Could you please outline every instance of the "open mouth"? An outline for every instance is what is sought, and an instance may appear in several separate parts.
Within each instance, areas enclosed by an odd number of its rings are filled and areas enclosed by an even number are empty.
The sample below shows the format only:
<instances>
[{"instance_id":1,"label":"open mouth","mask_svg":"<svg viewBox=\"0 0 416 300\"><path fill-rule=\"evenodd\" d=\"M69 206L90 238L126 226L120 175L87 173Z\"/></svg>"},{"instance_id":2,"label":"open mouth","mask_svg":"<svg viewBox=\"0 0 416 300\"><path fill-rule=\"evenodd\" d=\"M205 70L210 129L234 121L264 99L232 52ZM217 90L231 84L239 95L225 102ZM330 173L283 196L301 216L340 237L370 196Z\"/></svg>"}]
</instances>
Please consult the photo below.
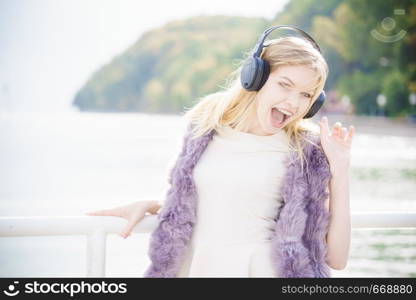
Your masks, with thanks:
<instances>
[{"instance_id":1,"label":"open mouth","mask_svg":"<svg viewBox=\"0 0 416 300\"><path fill-rule=\"evenodd\" d=\"M290 117L286 115L281 112L274 107L273 107L271 111L271 125L277 128L282 128L283 126L289 118Z\"/></svg>"}]
</instances>

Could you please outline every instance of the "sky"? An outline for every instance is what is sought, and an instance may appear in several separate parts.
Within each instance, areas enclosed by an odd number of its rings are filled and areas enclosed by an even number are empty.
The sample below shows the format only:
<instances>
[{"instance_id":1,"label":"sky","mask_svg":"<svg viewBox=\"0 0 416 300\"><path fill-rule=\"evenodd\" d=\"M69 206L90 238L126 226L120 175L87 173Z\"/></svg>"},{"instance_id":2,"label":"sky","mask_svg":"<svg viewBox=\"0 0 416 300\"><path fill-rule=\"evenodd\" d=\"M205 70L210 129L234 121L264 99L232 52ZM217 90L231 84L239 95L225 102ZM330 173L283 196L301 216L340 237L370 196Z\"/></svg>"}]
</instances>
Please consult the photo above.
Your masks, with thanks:
<instances>
[{"instance_id":1,"label":"sky","mask_svg":"<svg viewBox=\"0 0 416 300\"><path fill-rule=\"evenodd\" d=\"M76 93L91 76L91 74L138 40L143 32L161 26L170 21L200 15L233 15L272 18L290 0L263 0L239 2L218 0L183 0L167 1L155 0L149 1L117 0L0 0L0 112L52 112L73 110L71 103Z\"/></svg>"}]
</instances>

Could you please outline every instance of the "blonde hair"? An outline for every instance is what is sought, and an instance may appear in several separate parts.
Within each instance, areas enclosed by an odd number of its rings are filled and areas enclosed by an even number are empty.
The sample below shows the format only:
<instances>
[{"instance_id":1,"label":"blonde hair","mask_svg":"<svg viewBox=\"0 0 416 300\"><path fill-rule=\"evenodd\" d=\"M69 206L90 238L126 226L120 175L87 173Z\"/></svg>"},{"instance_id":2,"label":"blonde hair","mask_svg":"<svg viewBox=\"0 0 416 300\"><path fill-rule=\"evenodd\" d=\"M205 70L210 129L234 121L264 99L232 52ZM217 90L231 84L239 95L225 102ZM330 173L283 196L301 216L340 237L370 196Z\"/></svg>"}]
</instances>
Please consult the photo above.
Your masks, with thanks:
<instances>
[{"instance_id":1,"label":"blonde hair","mask_svg":"<svg viewBox=\"0 0 416 300\"><path fill-rule=\"evenodd\" d=\"M182 116L193 124L191 139L196 138L207 133L213 129L216 130L225 126L229 126L238 130L242 130L248 119L254 113L257 91L248 91L243 88L240 81L240 75L245 59L242 59L238 64L238 68L230 74L223 89L217 92L206 95L197 100L196 105L189 109L185 108L185 114ZM314 94L306 113L323 90L328 73L328 67L325 60L321 54L310 42L298 37L292 36L270 40L263 49L260 57L269 62L271 73L280 66L289 65L301 65L309 67L317 73L316 82L314 89ZM289 149L296 151L301 162L303 172L304 155L301 140L303 139L317 146L316 144L306 138L302 133L307 132L314 134L319 134L319 126L308 119L302 119L302 115L299 119L293 120L283 128L289 138ZM244 53L246 57L251 54L251 51Z\"/></svg>"}]
</instances>

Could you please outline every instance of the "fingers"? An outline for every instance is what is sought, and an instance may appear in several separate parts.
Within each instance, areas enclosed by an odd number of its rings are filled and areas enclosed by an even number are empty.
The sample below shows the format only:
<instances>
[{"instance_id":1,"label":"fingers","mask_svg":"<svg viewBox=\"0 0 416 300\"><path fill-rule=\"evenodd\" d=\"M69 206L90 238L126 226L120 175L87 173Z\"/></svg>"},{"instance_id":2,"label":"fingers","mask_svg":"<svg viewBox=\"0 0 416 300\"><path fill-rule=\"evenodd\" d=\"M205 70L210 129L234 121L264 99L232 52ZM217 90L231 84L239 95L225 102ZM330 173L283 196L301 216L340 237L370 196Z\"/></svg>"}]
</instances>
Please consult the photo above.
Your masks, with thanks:
<instances>
[{"instance_id":1,"label":"fingers","mask_svg":"<svg viewBox=\"0 0 416 300\"><path fill-rule=\"evenodd\" d=\"M328 120L326 116L319 121L319 122L321 138L328 136L329 131L330 131L328 123Z\"/></svg>"},{"instance_id":2,"label":"fingers","mask_svg":"<svg viewBox=\"0 0 416 300\"><path fill-rule=\"evenodd\" d=\"M133 219L132 219L128 221L128 222L124 228L119 235L124 238L126 238L131 235L131 232L137 223L137 220Z\"/></svg>"},{"instance_id":3,"label":"fingers","mask_svg":"<svg viewBox=\"0 0 416 300\"><path fill-rule=\"evenodd\" d=\"M326 133L329 133L330 131L328 119L326 116L323 118L323 123Z\"/></svg>"},{"instance_id":4,"label":"fingers","mask_svg":"<svg viewBox=\"0 0 416 300\"><path fill-rule=\"evenodd\" d=\"M337 136L341 138L343 138L343 133L342 126L341 122L337 121L332 127L332 135Z\"/></svg>"},{"instance_id":5,"label":"fingers","mask_svg":"<svg viewBox=\"0 0 416 300\"><path fill-rule=\"evenodd\" d=\"M347 135L346 133L345 141L349 144L351 144L352 139L355 133L355 127L352 125L350 125L349 128Z\"/></svg>"},{"instance_id":6,"label":"fingers","mask_svg":"<svg viewBox=\"0 0 416 300\"><path fill-rule=\"evenodd\" d=\"M344 140L346 142L350 144L355 131L354 125L350 125L348 131L347 128L342 126L342 123L338 120L330 129L327 117L325 116L319 121L319 125L321 130L321 137L327 137L325 136L331 135L336 136Z\"/></svg>"},{"instance_id":7,"label":"fingers","mask_svg":"<svg viewBox=\"0 0 416 300\"><path fill-rule=\"evenodd\" d=\"M334 129L333 129L337 136L339 136L345 142L348 144L350 144L353 136L354 134L354 126L352 125L350 125L348 131L346 127L342 127L342 126L341 122L336 122L335 126L334 124Z\"/></svg>"}]
</instances>

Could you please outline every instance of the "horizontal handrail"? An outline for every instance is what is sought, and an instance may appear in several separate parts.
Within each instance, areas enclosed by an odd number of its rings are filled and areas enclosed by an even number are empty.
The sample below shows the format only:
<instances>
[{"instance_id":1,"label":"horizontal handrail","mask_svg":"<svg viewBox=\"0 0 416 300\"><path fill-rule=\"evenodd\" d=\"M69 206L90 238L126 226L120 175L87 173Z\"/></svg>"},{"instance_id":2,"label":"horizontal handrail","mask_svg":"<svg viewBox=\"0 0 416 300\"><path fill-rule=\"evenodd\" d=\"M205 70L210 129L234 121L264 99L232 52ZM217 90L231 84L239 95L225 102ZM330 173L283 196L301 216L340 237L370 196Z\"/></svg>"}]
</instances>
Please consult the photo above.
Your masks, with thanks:
<instances>
[{"instance_id":1,"label":"horizontal handrail","mask_svg":"<svg viewBox=\"0 0 416 300\"><path fill-rule=\"evenodd\" d=\"M414 212L403 211L387 212L379 211L381 212L353 212L351 215L351 224L352 228L410 228L416 228L416 211Z\"/></svg>"},{"instance_id":2,"label":"horizontal handrail","mask_svg":"<svg viewBox=\"0 0 416 300\"><path fill-rule=\"evenodd\" d=\"M98 228L109 234L115 234L119 233L127 221L119 217L107 216L89 216L16 216L0 217L0 237L23 236L36 236L65 235L84 235L89 234ZM157 227L157 215L146 215L134 228L133 233L148 233Z\"/></svg>"},{"instance_id":3,"label":"horizontal handrail","mask_svg":"<svg viewBox=\"0 0 416 300\"><path fill-rule=\"evenodd\" d=\"M0 217L0 237L44 236L67 235L87 235L87 277L105 277L106 238L108 234L119 234L127 221L119 217L107 216L86 216L14 216ZM351 213L351 228L416 228L416 212L355 212ZM150 233L155 230L158 224L157 215L146 215L133 229L132 233Z\"/></svg>"},{"instance_id":4,"label":"horizontal handrail","mask_svg":"<svg viewBox=\"0 0 416 300\"><path fill-rule=\"evenodd\" d=\"M119 217L107 216L8 216L6 217L0 217L0 237L23 236L38 236L61 235L83 235L88 234L98 228L100 228L108 234L115 234L119 233L127 221ZM351 215L351 224L353 228L409 228L416 227L416 212L353 212ZM158 222L157 215L146 215L133 229L132 233L149 233L156 229Z\"/></svg>"}]
</instances>

